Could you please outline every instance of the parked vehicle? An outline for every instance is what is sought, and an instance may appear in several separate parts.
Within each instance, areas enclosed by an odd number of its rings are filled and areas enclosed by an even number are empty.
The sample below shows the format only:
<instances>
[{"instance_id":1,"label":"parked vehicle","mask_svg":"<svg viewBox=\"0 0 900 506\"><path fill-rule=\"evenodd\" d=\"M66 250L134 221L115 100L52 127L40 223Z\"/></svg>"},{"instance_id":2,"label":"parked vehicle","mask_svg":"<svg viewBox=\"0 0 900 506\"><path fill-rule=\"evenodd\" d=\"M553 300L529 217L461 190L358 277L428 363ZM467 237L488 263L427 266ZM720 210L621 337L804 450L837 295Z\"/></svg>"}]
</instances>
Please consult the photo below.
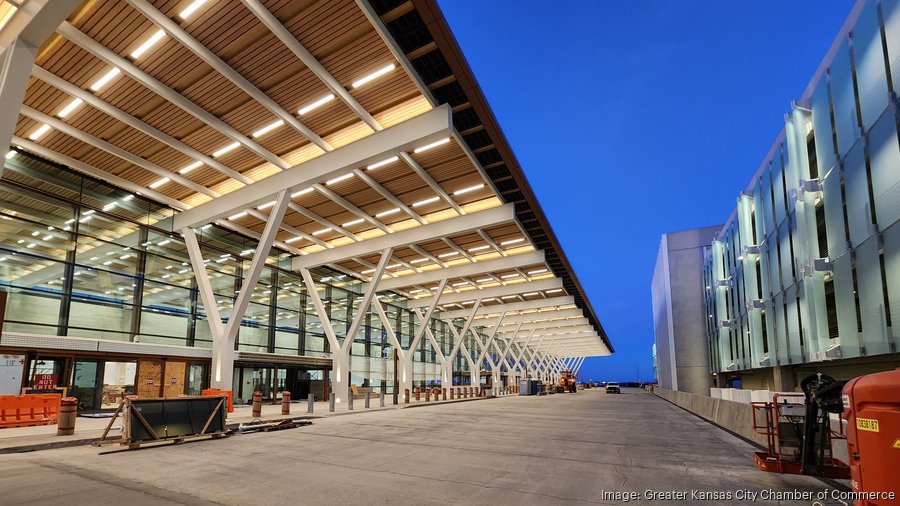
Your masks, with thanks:
<instances>
[{"instance_id":1,"label":"parked vehicle","mask_svg":"<svg viewBox=\"0 0 900 506\"><path fill-rule=\"evenodd\" d=\"M606 393L621 393L620 386L619 388L619 383L615 382L608 382L606 385Z\"/></svg>"}]
</instances>

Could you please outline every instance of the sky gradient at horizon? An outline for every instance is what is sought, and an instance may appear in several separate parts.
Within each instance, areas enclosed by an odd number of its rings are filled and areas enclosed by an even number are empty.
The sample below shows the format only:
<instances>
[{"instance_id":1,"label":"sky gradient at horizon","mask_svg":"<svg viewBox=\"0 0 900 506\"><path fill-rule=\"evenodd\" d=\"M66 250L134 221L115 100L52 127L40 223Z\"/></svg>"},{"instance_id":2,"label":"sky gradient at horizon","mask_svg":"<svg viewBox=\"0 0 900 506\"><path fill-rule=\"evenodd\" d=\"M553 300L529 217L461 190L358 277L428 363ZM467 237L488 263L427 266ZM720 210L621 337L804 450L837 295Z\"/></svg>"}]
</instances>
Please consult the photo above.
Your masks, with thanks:
<instances>
[{"instance_id":1,"label":"sky gradient at horizon","mask_svg":"<svg viewBox=\"0 0 900 506\"><path fill-rule=\"evenodd\" d=\"M585 1L566 3L501 0L487 2L440 0L439 4L492 109L616 351L612 357L586 359L580 375L583 379L622 381L652 380L653 324L650 285L661 234L723 223L729 218L741 190L746 186L783 126L783 115L803 92L853 6L853 1L776 0L720 2L693 0L670 2L659 0L622 3Z\"/></svg>"}]
</instances>

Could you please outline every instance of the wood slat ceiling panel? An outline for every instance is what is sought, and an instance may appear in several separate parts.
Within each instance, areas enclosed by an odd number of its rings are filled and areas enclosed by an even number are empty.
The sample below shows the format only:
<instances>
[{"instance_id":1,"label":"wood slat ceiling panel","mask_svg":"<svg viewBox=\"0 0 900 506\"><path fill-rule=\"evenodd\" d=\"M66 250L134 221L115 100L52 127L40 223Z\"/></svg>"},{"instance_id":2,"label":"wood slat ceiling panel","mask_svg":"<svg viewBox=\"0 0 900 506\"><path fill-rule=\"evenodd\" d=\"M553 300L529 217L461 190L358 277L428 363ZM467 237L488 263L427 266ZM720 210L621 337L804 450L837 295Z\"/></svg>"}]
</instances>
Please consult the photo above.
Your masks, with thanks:
<instances>
[{"instance_id":1,"label":"wood slat ceiling panel","mask_svg":"<svg viewBox=\"0 0 900 506\"><path fill-rule=\"evenodd\" d=\"M310 144L308 140L291 127L287 125L283 125L277 129L270 132L261 137L253 139L259 144L268 150L283 158L287 158L287 155Z\"/></svg>"},{"instance_id":2,"label":"wood slat ceiling panel","mask_svg":"<svg viewBox=\"0 0 900 506\"><path fill-rule=\"evenodd\" d=\"M327 88L310 70L306 69L267 90L267 94L292 114L297 115L299 109L330 93ZM328 135L357 121L356 115L338 98L297 118L305 125L321 136Z\"/></svg>"},{"instance_id":3,"label":"wood slat ceiling panel","mask_svg":"<svg viewBox=\"0 0 900 506\"><path fill-rule=\"evenodd\" d=\"M227 61L242 50L265 35L269 31L243 5L239 0L211 0L202 5L186 22L177 15L191 3L187 1L178 2L152 1L155 7L176 22L202 44Z\"/></svg>"},{"instance_id":4,"label":"wood slat ceiling panel","mask_svg":"<svg viewBox=\"0 0 900 506\"><path fill-rule=\"evenodd\" d=\"M398 105L420 95L419 91L409 80L402 70L398 68L389 75L372 82L360 88L352 90L351 93L366 110L376 114Z\"/></svg>"},{"instance_id":5,"label":"wood slat ceiling panel","mask_svg":"<svg viewBox=\"0 0 900 506\"><path fill-rule=\"evenodd\" d=\"M321 0L304 6L300 3L286 2L273 2L265 0L262 2L297 39L319 61L369 32L374 32L374 28L368 22L362 10L358 8L353 0Z\"/></svg>"}]
</instances>

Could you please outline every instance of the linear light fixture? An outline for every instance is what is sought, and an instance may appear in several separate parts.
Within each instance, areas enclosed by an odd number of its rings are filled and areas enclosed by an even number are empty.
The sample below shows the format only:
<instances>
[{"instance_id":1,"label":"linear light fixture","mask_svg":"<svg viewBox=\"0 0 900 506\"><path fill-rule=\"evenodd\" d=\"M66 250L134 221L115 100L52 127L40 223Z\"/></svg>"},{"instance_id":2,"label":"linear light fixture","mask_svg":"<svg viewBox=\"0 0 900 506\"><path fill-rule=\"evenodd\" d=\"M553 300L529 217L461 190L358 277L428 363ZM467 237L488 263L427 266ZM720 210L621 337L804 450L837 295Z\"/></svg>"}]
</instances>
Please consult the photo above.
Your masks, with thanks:
<instances>
[{"instance_id":1,"label":"linear light fixture","mask_svg":"<svg viewBox=\"0 0 900 506\"><path fill-rule=\"evenodd\" d=\"M342 175L332 179L326 181L326 185L333 185L351 178L354 177L354 173L348 173L343 175Z\"/></svg>"},{"instance_id":2,"label":"linear light fixture","mask_svg":"<svg viewBox=\"0 0 900 506\"><path fill-rule=\"evenodd\" d=\"M485 278L477 279L476 282L478 283L483 283L492 282L496 281L492 278L488 277L489 278Z\"/></svg>"},{"instance_id":3,"label":"linear light fixture","mask_svg":"<svg viewBox=\"0 0 900 506\"><path fill-rule=\"evenodd\" d=\"M162 30L157 30L155 33L131 53L131 57L135 59L139 58L141 56L154 45L158 42L165 36L165 32Z\"/></svg>"},{"instance_id":4,"label":"linear light fixture","mask_svg":"<svg viewBox=\"0 0 900 506\"><path fill-rule=\"evenodd\" d=\"M334 95L330 93L299 109L298 114L302 116L330 102L335 98Z\"/></svg>"},{"instance_id":5,"label":"linear light fixture","mask_svg":"<svg viewBox=\"0 0 900 506\"><path fill-rule=\"evenodd\" d=\"M268 208L274 206L275 202L276 201L272 201L268 202L258 206L257 207L258 210L263 210Z\"/></svg>"},{"instance_id":6,"label":"linear light fixture","mask_svg":"<svg viewBox=\"0 0 900 506\"><path fill-rule=\"evenodd\" d=\"M485 250L490 248L490 246L488 245L482 245L484 246L480 246L468 249L468 252L475 252Z\"/></svg>"},{"instance_id":7,"label":"linear light fixture","mask_svg":"<svg viewBox=\"0 0 900 506\"><path fill-rule=\"evenodd\" d=\"M95 92L100 90L113 79L120 74L120 69L117 67L113 67L108 71L90 86L90 89Z\"/></svg>"},{"instance_id":8,"label":"linear light fixture","mask_svg":"<svg viewBox=\"0 0 900 506\"><path fill-rule=\"evenodd\" d=\"M548 290L544 293L550 294L551 293L556 293L564 291L562 290L564 289L556 288L558 289Z\"/></svg>"},{"instance_id":9,"label":"linear light fixture","mask_svg":"<svg viewBox=\"0 0 900 506\"><path fill-rule=\"evenodd\" d=\"M461 282L454 283L450 286L456 287L468 285L469 283L465 281Z\"/></svg>"},{"instance_id":10,"label":"linear light fixture","mask_svg":"<svg viewBox=\"0 0 900 506\"><path fill-rule=\"evenodd\" d=\"M375 170L382 167L395 162L399 160L399 156L392 156L392 157L385 159L367 166L367 170L372 171L370 170Z\"/></svg>"},{"instance_id":11,"label":"linear light fixture","mask_svg":"<svg viewBox=\"0 0 900 506\"><path fill-rule=\"evenodd\" d=\"M48 125L44 124L41 126L29 136L29 140L37 140L52 128Z\"/></svg>"},{"instance_id":12,"label":"linear light fixture","mask_svg":"<svg viewBox=\"0 0 900 506\"><path fill-rule=\"evenodd\" d=\"M179 13L179 17L185 20L187 19L204 4L208 0L196 0L189 5Z\"/></svg>"},{"instance_id":13,"label":"linear light fixture","mask_svg":"<svg viewBox=\"0 0 900 506\"><path fill-rule=\"evenodd\" d=\"M308 188L292 193L290 197L295 198L299 196L307 194L313 191L313 188Z\"/></svg>"},{"instance_id":14,"label":"linear light fixture","mask_svg":"<svg viewBox=\"0 0 900 506\"><path fill-rule=\"evenodd\" d=\"M428 261L431 259L427 258L423 258L425 257L421 258L415 259L409 262L411 264L416 264Z\"/></svg>"},{"instance_id":15,"label":"linear light fixture","mask_svg":"<svg viewBox=\"0 0 900 506\"><path fill-rule=\"evenodd\" d=\"M360 218L342 224L341 226L344 228L360 224L364 222L365 220L361 218Z\"/></svg>"},{"instance_id":16,"label":"linear light fixture","mask_svg":"<svg viewBox=\"0 0 900 506\"><path fill-rule=\"evenodd\" d=\"M445 258L458 255L459 253L455 251L451 252L445 253L438 255L438 258Z\"/></svg>"},{"instance_id":17,"label":"linear light fixture","mask_svg":"<svg viewBox=\"0 0 900 506\"><path fill-rule=\"evenodd\" d=\"M374 217L379 218L392 215L397 213L400 212L400 208L394 208L376 214Z\"/></svg>"},{"instance_id":18,"label":"linear light fixture","mask_svg":"<svg viewBox=\"0 0 900 506\"><path fill-rule=\"evenodd\" d=\"M284 120L278 120L274 122L267 125L252 133L252 138L257 138L278 128L284 125Z\"/></svg>"},{"instance_id":19,"label":"linear light fixture","mask_svg":"<svg viewBox=\"0 0 900 506\"><path fill-rule=\"evenodd\" d=\"M155 181L148 186L151 189L155 189L169 182L170 182L170 178L166 177L165 177Z\"/></svg>"},{"instance_id":20,"label":"linear light fixture","mask_svg":"<svg viewBox=\"0 0 900 506\"><path fill-rule=\"evenodd\" d=\"M430 204L438 201L439 197L435 196L430 198L415 202L412 205L413 208L418 207Z\"/></svg>"},{"instance_id":21,"label":"linear light fixture","mask_svg":"<svg viewBox=\"0 0 900 506\"><path fill-rule=\"evenodd\" d=\"M196 169L203 165L203 162L197 161L195 161L188 165L180 169L179 168L179 173L182 174L186 174Z\"/></svg>"},{"instance_id":22,"label":"linear light fixture","mask_svg":"<svg viewBox=\"0 0 900 506\"><path fill-rule=\"evenodd\" d=\"M439 146L446 144L450 142L450 137L446 137L439 140L414 149L415 154L421 153L432 149Z\"/></svg>"},{"instance_id":23,"label":"linear light fixture","mask_svg":"<svg viewBox=\"0 0 900 506\"><path fill-rule=\"evenodd\" d=\"M352 85L353 88L358 88L394 70L396 66L392 63L380 68L373 72L353 82Z\"/></svg>"},{"instance_id":24,"label":"linear light fixture","mask_svg":"<svg viewBox=\"0 0 900 506\"><path fill-rule=\"evenodd\" d=\"M228 220L233 221L244 217L248 215L247 211L244 211L237 213L228 217Z\"/></svg>"},{"instance_id":25,"label":"linear light fixture","mask_svg":"<svg viewBox=\"0 0 900 506\"><path fill-rule=\"evenodd\" d=\"M544 273L548 272L547 271L547 269L537 269L539 270L529 271L528 272L529 275L534 275Z\"/></svg>"},{"instance_id":26,"label":"linear light fixture","mask_svg":"<svg viewBox=\"0 0 900 506\"><path fill-rule=\"evenodd\" d=\"M369 269L361 271L361 274L370 274L375 272L375 271L374 267L373 269Z\"/></svg>"},{"instance_id":27,"label":"linear light fixture","mask_svg":"<svg viewBox=\"0 0 900 506\"><path fill-rule=\"evenodd\" d=\"M12 158L18 153L14 150L11 150L6 153L5 158L7 160Z\"/></svg>"},{"instance_id":28,"label":"linear light fixture","mask_svg":"<svg viewBox=\"0 0 900 506\"><path fill-rule=\"evenodd\" d=\"M511 273L513 274L509 274L501 276L501 279L508 279L517 277L520 275L517 273Z\"/></svg>"},{"instance_id":29,"label":"linear light fixture","mask_svg":"<svg viewBox=\"0 0 900 506\"><path fill-rule=\"evenodd\" d=\"M484 184L480 184L472 186L463 188L458 190L453 193L454 196L461 195L472 192L476 191L484 187Z\"/></svg>"},{"instance_id":30,"label":"linear light fixture","mask_svg":"<svg viewBox=\"0 0 900 506\"><path fill-rule=\"evenodd\" d=\"M289 244L300 240L303 239L303 238L299 236L295 236L284 241L284 242Z\"/></svg>"},{"instance_id":31,"label":"linear light fixture","mask_svg":"<svg viewBox=\"0 0 900 506\"><path fill-rule=\"evenodd\" d=\"M515 244L522 242L526 239L522 238L516 238L518 239L509 240L501 242L500 245L503 246Z\"/></svg>"},{"instance_id":32,"label":"linear light fixture","mask_svg":"<svg viewBox=\"0 0 900 506\"><path fill-rule=\"evenodd\" d=\"M332 230L332 228L328 227L323 229L322 229L312 232L313 237L314 236L317 236L328 232Z\"/></svg>"},{"instance_id":33,"label":"linear light fixture","mask_svg":"<svg viewBox=\"0 0 900 506\"><path fill-rule=\"evenodd\" d=\"M240 142L234 142L230 144L212 153L213 158L217 158L236 149L240 146Z\"/></svg>"},{"instance_id":34,"label":"linear light fixture","mask_svg":"<svg viewBox=\"0 0 900 506\"><path fill-rule=\"evenodd\" d=\"M79 106L83 103L82 99L76 98L73 100L60 111L57 115L60 118L65 118Z\"/></svg>"}]
</instances>

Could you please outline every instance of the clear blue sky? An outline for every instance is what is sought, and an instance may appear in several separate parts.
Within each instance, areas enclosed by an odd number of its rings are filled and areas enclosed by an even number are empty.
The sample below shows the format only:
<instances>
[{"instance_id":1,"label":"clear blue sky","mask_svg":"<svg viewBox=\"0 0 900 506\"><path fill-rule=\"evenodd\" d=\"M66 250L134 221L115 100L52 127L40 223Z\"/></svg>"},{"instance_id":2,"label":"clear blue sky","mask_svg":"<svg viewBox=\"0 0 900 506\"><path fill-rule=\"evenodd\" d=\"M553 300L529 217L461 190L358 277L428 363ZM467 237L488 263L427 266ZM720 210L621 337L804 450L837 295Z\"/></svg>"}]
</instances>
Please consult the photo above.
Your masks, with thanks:
<instances>
[{"instance_id":1,"label":"clear blue sky","mask_svg":"<svg viewBox=\"0 0 900 506\"><path fill-rule=\"evenodd\" d=\"M611 357L588 359L580 374L583 379L626 381L651 378L653 330L650 284L660 237L664 233L724 222L780 130L791 101L801 95L851 9L851 0L673 1L666 0L623 2L610 1L440 0L440 5L454 34L617 352Z\"/></svg>"}]
</instances>

